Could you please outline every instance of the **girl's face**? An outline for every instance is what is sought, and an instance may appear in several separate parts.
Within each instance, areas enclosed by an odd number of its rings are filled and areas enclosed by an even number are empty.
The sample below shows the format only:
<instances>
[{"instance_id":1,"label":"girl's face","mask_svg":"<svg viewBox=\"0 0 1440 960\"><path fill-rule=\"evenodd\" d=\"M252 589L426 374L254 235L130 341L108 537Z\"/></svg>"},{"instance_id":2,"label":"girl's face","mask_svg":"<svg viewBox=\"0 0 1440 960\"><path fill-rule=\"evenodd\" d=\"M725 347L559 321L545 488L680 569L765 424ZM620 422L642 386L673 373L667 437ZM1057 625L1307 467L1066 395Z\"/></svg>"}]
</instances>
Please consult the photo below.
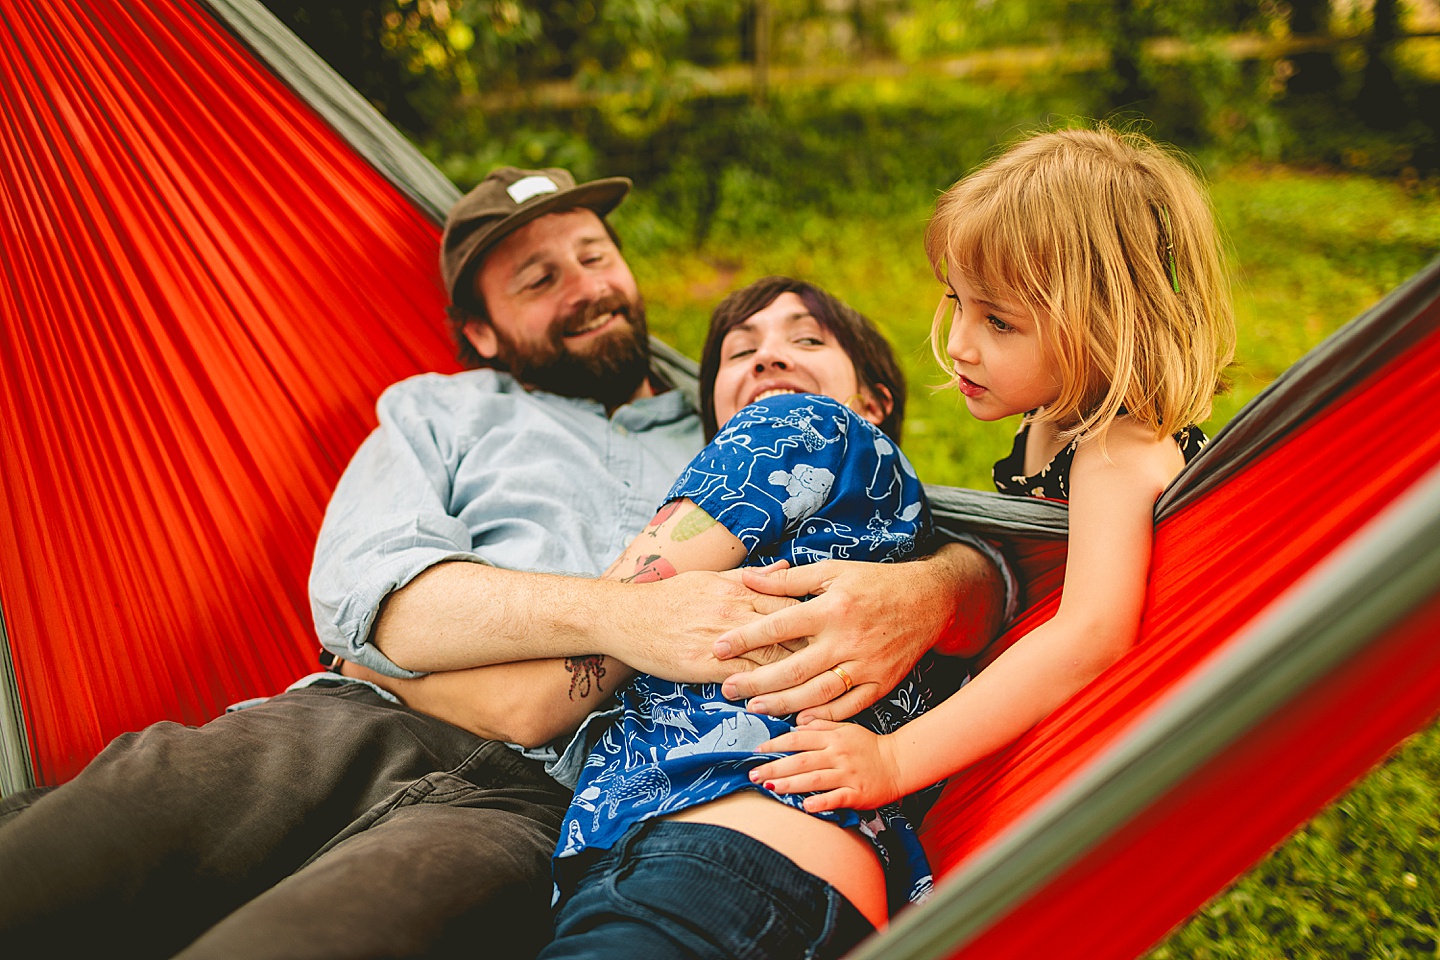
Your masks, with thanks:
<instances>
[{"instance_id":1,"label":"girl's face","mask_svg":"<svg viewBox=\"0 0 1440 960\"><path fill-rule=\"evenodd\" d=\"M846 404L877 426L889 412L860 386L853 362L834 336L811 314L801 298L793 292L783 292L768 305L729 330L722 340L719 365L714 384L714 405L717 424L722 425L741 408L761 398L783 393L811 393L824 395Z\"/></svg>"},{"instance_id":2,"label":"girl's face","mask_svg":"<svg viewBox=\"0 0 1440 960\"><path fill-rule=\"evenodd\" d=\"M1058 398L1060 386L1057 364L1041 339L1036 319L1026 310L1015 303L994 303L981 299L964 278L955 274L949 278L950 298L955 304L947 347L968 411L980 421L993 421L1046 406Z\"/></svg>"}]
</instances>

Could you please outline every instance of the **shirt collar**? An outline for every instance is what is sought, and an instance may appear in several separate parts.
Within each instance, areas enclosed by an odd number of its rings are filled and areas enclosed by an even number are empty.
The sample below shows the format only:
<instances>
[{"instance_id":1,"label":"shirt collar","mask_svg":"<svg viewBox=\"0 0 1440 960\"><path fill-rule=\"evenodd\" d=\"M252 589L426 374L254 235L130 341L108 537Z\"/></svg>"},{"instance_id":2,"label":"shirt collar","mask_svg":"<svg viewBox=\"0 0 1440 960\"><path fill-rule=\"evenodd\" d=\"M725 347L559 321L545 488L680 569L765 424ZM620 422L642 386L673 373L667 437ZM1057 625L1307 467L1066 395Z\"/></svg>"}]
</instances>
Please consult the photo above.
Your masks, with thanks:
<instances>
[{"instance_id":1,"label":"shirt collar","mask_svg":"<svg viewBox=\"0 0 1440 960\"><path fill-rule=\"evenodd\" d=\"M668 380L652 371L652 383L665 389L661 393L629 402L618 407L608 419L614 424L632 432L668 425L699 414L684 390L669 386ZM605 413L603 404L590 398L565 397L545 391L528 389L513 378L510 372L496 369L493 373L510 383L512 389L528 393L533 396L585 409L592 409L603 417Z\"/></svg>"},{"instance_id":2,"label":"shirt collar","mask_svg":"<svg viewBox=\"0 0 1440 960\"><path fill-rule=\"evenodd\" d=\"M610 419L616 424L633 431L669 424L695 414L695 410L682 390L669 388L653 396L639 399L623 405L615 410ZM663 379L656 379L652 373L652 381L658 385L666 384Z\"/></svg>"}]
</instances>

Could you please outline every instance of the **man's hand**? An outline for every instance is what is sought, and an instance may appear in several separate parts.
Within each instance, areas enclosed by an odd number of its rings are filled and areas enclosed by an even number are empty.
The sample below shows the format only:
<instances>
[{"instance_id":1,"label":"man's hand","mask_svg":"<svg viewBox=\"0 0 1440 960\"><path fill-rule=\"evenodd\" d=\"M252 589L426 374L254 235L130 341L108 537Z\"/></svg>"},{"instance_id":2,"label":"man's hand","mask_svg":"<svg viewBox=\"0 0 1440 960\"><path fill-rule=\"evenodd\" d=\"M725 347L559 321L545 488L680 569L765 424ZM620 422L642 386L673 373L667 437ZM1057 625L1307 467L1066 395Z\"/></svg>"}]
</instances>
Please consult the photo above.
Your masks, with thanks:
<instances>
[{"instance_id":1,"label":"man's hand","mask_svg":"<svg viewBox=\"0 0 1440 960\"><path fill-rule=\"evenodd\" d=\"M853 715L895 687L928 648L958 631L971 631L988 641L997 628L1002 606L1000 577L991 563L970 547L949 543L929 559L905 563L878 564L831 560L792 569L779 565L742 571L742 582L751 589L780 596L814 596L810 601L730 630L717 639L714 653L723 660L750 655L768 645L807 637L809 644L780 661L728 677L722 690L731 699L751 698L749 710L778 716L798 712L800 723L814 718L840 720ZM847 691L846 676L853 682Z\"/></svg>"},{"instance_id":2,"label":"man's hand","mask_svg":"<svg viewBox=\"0 0 1440 960\"><path fill-rule=\"evenodd\" d=\"M729 662L718 661L710 651L717 635L727 630L796 604L798 600L753 592L741 585L737 572L691 573L656 582L626 584L613 581L581 581L598 588L584 625L591 630L590 641L611 643L655 675L690 682L719 682L736 670L771 663L804 646L804 640L764 647ZM569 652L568 646L557 656L433 672L417 679L396 679L347 661L341 668L344 675L369 680L400 698L406 705L486 737L535 747L572 732L599 702L622 687L635 672L615 658ZM499 574L491 582L504 582L508 573L476 567L481 575ZM584 642L573 632L560 632L569 646ZM468 574L475 565L456 565L457 572ZM538 582L566 586L561 577Z\"/></svg>"},{"instance_id":3,"label":"man's hand","mask_svg":"<svg viewBox=\"0 0 1440 960\"><path fill-rule=\"evenodd\" d=\"M750 589L741 582L741 571L711 572L693 570L656 583L628 585L612 598L625 604L629 609L613 611L613 625L623 635L605 645L637 671L680 682L721 682L738 670L748 670L775 663L806 647L806 640L790 635L731 655L725 662L713 655L717 638L738 628L755 627L765 616L800 605L783 591Z\"/></svg>"}]
</instances>

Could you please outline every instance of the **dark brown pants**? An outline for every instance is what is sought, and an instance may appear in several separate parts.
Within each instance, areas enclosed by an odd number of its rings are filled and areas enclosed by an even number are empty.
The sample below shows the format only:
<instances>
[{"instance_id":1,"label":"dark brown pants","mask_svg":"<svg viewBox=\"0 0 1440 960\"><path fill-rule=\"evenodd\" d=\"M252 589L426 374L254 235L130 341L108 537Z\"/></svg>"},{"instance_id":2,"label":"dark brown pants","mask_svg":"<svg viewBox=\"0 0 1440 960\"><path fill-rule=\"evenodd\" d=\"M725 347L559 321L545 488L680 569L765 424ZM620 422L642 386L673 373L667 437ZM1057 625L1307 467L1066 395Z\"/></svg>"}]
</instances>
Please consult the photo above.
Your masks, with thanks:
<instances>
[{"instance_id":1,"label":"dark brown pants","mask_svg":"<svg viewBox=\"0 0 1440 960\"><path fill-rule=\"evenodd\" d=\"M165 722L119 738L67 785L12 802L0 825L0 941L13 956L79 956L93 952L126 957L240 958L530 957L550 938L550 860L569 793L514 750L386 701L364 686L348 685L293 691L194 729Z\"/></svg>"}]
</instances>

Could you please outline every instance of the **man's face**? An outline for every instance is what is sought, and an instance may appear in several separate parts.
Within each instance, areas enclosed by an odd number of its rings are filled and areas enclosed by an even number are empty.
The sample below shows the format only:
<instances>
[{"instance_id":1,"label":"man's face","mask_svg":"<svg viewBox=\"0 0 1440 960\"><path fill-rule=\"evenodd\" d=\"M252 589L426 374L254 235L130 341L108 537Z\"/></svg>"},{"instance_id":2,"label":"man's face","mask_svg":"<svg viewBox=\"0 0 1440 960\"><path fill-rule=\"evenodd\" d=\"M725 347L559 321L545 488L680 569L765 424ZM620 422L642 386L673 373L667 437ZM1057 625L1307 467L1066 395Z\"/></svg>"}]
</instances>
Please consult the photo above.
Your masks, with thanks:
<instances>
[{"instance_id":1,"label":"man's face","mask_svg":"<svg viewBox=\"0 0 1440 960\"><path fill-rule=\"evenodd\" d=\"M648 351L644 306L629 267L595 212L580 208L545 215L507 235L489 254L475 278L475 292L487 306L490 322L472 322L465 327L466 337L482 357L499 360L522 384L561 395L593 398L612 408L633 399L647 385Z\"/></svg>"}]
</instances>

